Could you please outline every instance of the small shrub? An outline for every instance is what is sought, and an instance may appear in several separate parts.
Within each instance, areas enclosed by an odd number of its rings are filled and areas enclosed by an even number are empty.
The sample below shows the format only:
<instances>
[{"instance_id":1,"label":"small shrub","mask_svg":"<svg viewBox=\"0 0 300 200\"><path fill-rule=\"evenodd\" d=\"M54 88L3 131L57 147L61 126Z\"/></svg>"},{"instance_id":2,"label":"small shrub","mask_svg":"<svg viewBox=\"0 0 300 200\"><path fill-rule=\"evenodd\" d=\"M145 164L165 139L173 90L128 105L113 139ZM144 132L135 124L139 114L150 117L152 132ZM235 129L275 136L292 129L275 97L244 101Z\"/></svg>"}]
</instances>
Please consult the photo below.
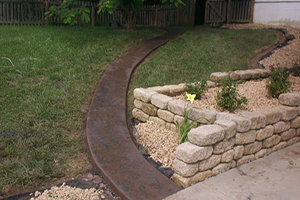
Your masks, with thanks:
<instances>
[{"instance_id":1,"label":"small shrub","mask_svg":"<svg viewBox=\"0 0 300 200\"><path fill-rule=\"evenodd\" d=\"M201 82L191 83L187 83L185 86L185 92L190 94L194 94L196 95L195 99L201 99L201 97L206 88L207 84L208 83L204 80L199 81Z\"/></svg>"},{"instance_id":2,"label":"small shrub","mask_svg":"<svg viewBox=\"0 0 300 200\"><path fill-rule=\"evenodd\" d=\"M276 69L272 68L271 71L269 79L269 82L266 87L270 96L275 98L279 98L278 97L280 94L288 92L291 85L291 84L288 80L289 73L288 70L281 68Z\"/></svg>"},{"instance_id":3,"label":"small shrub","mask_svg":"<svg viewBox=\"0 0 300 200\"><path fill-rule=\"evenodd\" d=\"M231 112L232 112L238 108L243 104L247 105L248 104L248 100L246 97L242 97L238 94L236 82L230 80L229 75L227 78L221 81L222 90L217 92L217 102L218 106L222 108L224 110L228 110Z\"/></svg>"},{"instance_id":4,"label":"small shrub","mask_svg":"<svg viewBox=\"0 0 300 200\"><path fill-rule=\"evenodd\" d=\"M295 63L294 67L291 69L291 73L295 76L300 77L300 60L296 63Z\"/></svg>"}]
</instances>

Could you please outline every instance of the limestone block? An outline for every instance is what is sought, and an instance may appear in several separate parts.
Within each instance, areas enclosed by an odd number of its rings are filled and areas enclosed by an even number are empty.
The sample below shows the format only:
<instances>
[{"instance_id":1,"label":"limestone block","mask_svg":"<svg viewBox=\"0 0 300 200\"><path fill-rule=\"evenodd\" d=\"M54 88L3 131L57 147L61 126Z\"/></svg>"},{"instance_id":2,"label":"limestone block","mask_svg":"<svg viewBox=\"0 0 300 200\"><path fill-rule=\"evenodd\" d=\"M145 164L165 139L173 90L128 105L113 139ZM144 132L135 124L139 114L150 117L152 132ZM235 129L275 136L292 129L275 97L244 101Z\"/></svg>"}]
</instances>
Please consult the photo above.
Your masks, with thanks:
<instances>
[{"instance_id":1,"label":"limestone block","mask_svg":"<svg viewBox=\"0 0 300 200\"><path fill-rule=\"evenodd\" d=\"M263 141L263 148L269 148L276 145L280 142L281 138L279 135L273 135L273 136L264 140Z\"/></svg>"},{"instance_id":2,"label":"limestone block","mask_svg":"<svg viewBox=\"0 0 300 200\"><path fill-rule=\"evenodd\" d=\"M255 142L244 146L244 155L254 154L255 153L259 151L260 149L261 151L262 146L262 142L257 142L257 141Z\"/></svg>"},{"instance_id":3,"label":"limestone block","mask_svg":"<svg viewBox=\"0 0 300 200\"><path fill-rule=\"evenodd\" d=\"M232 150L230 150L222 154L221 161L222 162L223 162L227 163L232 161L234 157L234 151Z\"/></svg>"},{"instance_id":4,"label":"limestone block","mask_svg":"<svg viewBox=\"0 0 300 200\"><path fill-rule=\"evenodd\" d=\"M247 155L249 156L245 156L238 160L237 162L237 166L241 166L242 165L250 162L254 160L255 160L255 156L253 155Z\"/></svg>"},{"instance_id":5,"label":"limestone block","mask_svg":"<svg viewBox=\"0 0 300 200\"><path fill-rule=\"evenodd\" d=\"M291 128L300 128L300 117L298 117L294 119L291 121Z\"/></svg>"},{"instance_id":6,"label":"limestone block","mask_svg":"<svg viewBox=\"0 0 300 200\"><path fill-rule=\"evenodd\" d=\"M298 129L297 130L296 136L300 136L300 128Z\"/></svg>"},{"instance_id":7,"label":"limestone block","mask_svg":"<svg viewBox=\"0 0 300 200\"><path fill-rule=\"evenodd\" d=\"M296 143L300 141L300 137L295 137L287 141L287 146L289 146Z\"/></svg>"},{"instance_id":8,"label":"limestone block","mask_svg":"<svg viewBox=\"0 0 300 200\"><path fill-rule=\"evenodd\" d=\"M244 146L242 145L238 146L236 146L233 148L234 154L234 159L237 160L241 158L243 156L244 152Z\"/></svg>"},{"instance_id":9,"label":"limestone block","mask_svg":"<svg viewBox=\"0 0 300 200\"><path fill-rule=\"evenodd\" d=\"M223 128L217 125L204 125L190 130L189 134L188 132L188 137L190 142L199 146L205 146L212 145L224 139L224 134L225 132Z\"/></svg>"},{"instance_id":10,"label":"limestone block","mask_svg":"<svg viewBox=\"0 0 300 200\"><path fill-rule=\"evenodd\" d=\"M154 91L161 94L168 95L169 95L169 88L161 86L155 86L153 87L148 87L147 89Z\"/></svg>"},{"instance_id":11,"label":"limestone block","mask_svg":"<svg viewBox=\"0 0 300 200\"><path fill-rule=\"evenodd\" d=\"M213 150L214 148L213 153L215 154L219 154L229 150L232 149L235 143L235 138L230 138L232 139L226 140L226 139L214 145Z\"/></svg>"},{"instance_id":12,"label":"limestone block","mask_svg":"<svg viewBox=\"0 0 300 200\"><path fill-rule=\"evenodd\" d=\"M266 124L268 125L273 124L279 121L282 117L281 109L280 111L277 106L272 108L263 109L259 111L257 111L266 116Z\"/></svg>"},{"instance_id":13,"label":"limestone block","mask_svg":"<svg viewBox=\"0 0 300 200\"><path fill-rule=\"evenodd\" d=\"M211 124L215 121L217 113L217 112L213 110L203 109L195 107L194 107L190 109L188 116L188 118L194 121L195 120L196 120L201 123L206 124Z\"/></svg>"},{"instance_id":14,"label":"limestone block","mask_svg":"<svg viewBox=\"0 0 300 200\"><path fill-rule=\"evenodd\" d=\"M285 142L280 142L280 143L272 147L272 151L274 152L286 147L287 146L287 142L283 141Z\"/></svg>"},{"instance_id":15,"label":"limestone block","mask_svg":"<svg viewBox=\"0 0 300 200\"><path fill-rule=\"evenodd\" d=\"M274 124L273 125L274 129L274 133L280 133L289 129L290 129L290 122L278 121L280 122L278 122Z\"/></svg>"},{"instance_id":16,"label":"limestone block","mask_svg":"<svg viewBox=\"0 0 300 200\"><path fill-rule=\"evenodd\" d=\"M141 109L142 107L143 102L139 100L135 99L134 101L134 105L136 108Z\"/></svg>"},{"instance_id":17,"label":"limestone block","mask_svg":"<svg viewBox=\"0 0 300 200\"><path fill-rule=\"evenodd\" d=\"M216 83L212 81L207 81L207 86L208 88L212 88L216 86Z\"/></svg>"},{"instance_id":18,"label":"limestone block","mask_svg":"<svg viewBox=\"0 0 300 200\"><path fill-rule=\"evenodd\" d=\"M216 175L224 172L227 171L235 165L235 162L233 161L230 163L222 163L213 168L212 171L213 175Z\"/></svg>"},{"instance_id":19,"label":"limestone block","mask_svg":"<svg viewBox=\"0 0 300 200\"><path fill-rule=\"evenodd\" d=\"M220 163L221 161L221 155L212 155L212 156L205 160L200 161L199 164L199 171L202 172L200 171L205 171L214 167Z\"/></svg>"},{"instance_id":20,"label":"limestone block","mask_svg":"<svg viewBox=\"0 0 300 200\"><path fill-rule=\"evenodd\" d=\"M211 170L210 170L203 172L199 172L192 177L191 176L190 183L191 184L193 184L203 181L208 178L212 177L212 175L213 175Z\"/></svg>"},{"instance_id":21,"label":"limestone block","mask_svg":"<svg viewBox=\"0 0 300 200\"><path fill-rule=\"evenodd\" d=\"M251 127L251 120L247 119L243 117L232 114L224 113L218 113L216 119L219 120L229 120L234 121L237 125L237 131L240 132L244 132L248 131Z\"/></svg>"},{"instance_id":22,"label":"limestone block","mask_svg":"<svg viewBox=\"0 0 300 200\"><path fill-rule=\"evenodd\" d=\"M158 117L159 117L164 120L168 122L172 122L174 121L174 117L175 115L173 113L166 110L159 109L157 112Z\"/></svg>"},{"instance_id":23,"label":"limestone block","mask_svg":"<svg viewBox=\"0 0 300 200\"><path fill-rule=\"evenodd\" d=\"M269 154L270 152L271 154L271 150L269 149L262 149L255 154L255 159L261 158Z\"/></svg>"},{"instance_id":24,"label":"limestone block","mask_svg":"<svg viewBox=\"0 0 300 200\"><path fill-rule=\"evenodd\" d=\"M281 140L285 140L284 141L288 140L292 138L296 135L296 129L290 129L290 130L283 132L280 134L281 138Z\"/></svg>"},{"instance_id":25,"label":"limestone block","mask_svg":"<svg viewBox=\"0 0 300 200\"><path fill-rule=\"evenodd\" d=\"M145 113L141 110L140 109L134 108L132 111L132 116L140 121L145 122L149 119L149 115Z\"/></svg>"},{"instance_id":26,"label":"limestone block","mask_svg":"<svg viewBox=\"0 0 300 200\"><path fill-rule=\"evenodd\" d=\"M168 107L168 102L172 100L174 100L170 97L162 94L156 94L152 96L151 99L151 103L155 106L162 109L167 109Z\"/></svg>"},{"instance_id":27,"label":"limestone block","mask_svg":"<svg viewBox=\"0 0 300 200\"><path fill-rule=\"evenodd\" d=\"M282 117L281 120L288 121L289 121L296 118L298 116L299 112L298 107L294 107L282 106L277 107L280 109L282 113Z\"/></svg>"},{"instance_id":28,"label":"limestone block","mask_svg":"<svg viewBox=\"0 0 300 200\"><path fill-rule=\"evenodd\" d=\"M224 79L228 76L228 72L215 72L210 75L210 79L215 82L218 82Z\"/></svg>"},{"instance_id":29,"label":"limestone block","mask_svg":"<svg viewBox=\"0 0 300 200\"><path fill-rule=\"evenodd\" d=\"M245 144L252 143L255 141L256 137L256 131L254 130L250 130L250 131L243 133L237 133L236 136L236 143L237 145L241 144Z\"/></svg>"},{"instance_id":30,"label":"limestone block","mask_svg":"<svg viewBox=\"0 0 300 200\"><path fill-rule=\"evenodd\" d=\"M172 167L174 170L174 172L184 177L188 177L192 176L196 174L197 171L198 173L198 163L192 164L188 164L177 159L174 159L173 164L172 162Z\"/></svg>"},{"instance_id":31,"label":"limestone block","mask_svg":"<svg viewBox=\"0 0 300 200\"><path fill-rule=\"evenodd\" d=\"M265 78L269 77L270 73L271 72L266 69L255 69L256 72L257 70L260 74L260 78Z\"/></svg>"},{"instance_id":32,"label":"limestone block","mask_svg":"<svg viewBox=\"0 0 300 200\"><path fill-rule=\"evenodd\" d=\"M279 95L278 99L280 104L290 106L300 106L300 92L296 92L298 93L286 93Z\"/></svg>"},{"instance_id":33,"label":"limestone block","mask_svg":"<svg viewBox=\"0 0 300 200\"><path fill-rule=\"evenodd\" d=\"M231 138L236 135L236 130L237 126L235 122L230 120L216 120L214 124L221 126L225 131L225 139L227 139Z\"/></svg>"},{"instance_id":34,"label":"limestone block","mask_svg":"<svg viewBox=\"0 0 300 200\"><path fill-rule=\"evenodd\" d=\"M169 89L169 96L174 96L182 94L184 91L184 85L180 84L181 85L167 85L163 86L168 89Z\"/></svg>"},{"instance_id":35,"label":"limestone block","mask_svg":"<svg viewBox=\"0 0 300 200\"><path fill-rule=\"evenodd\" d=\"M174 117L174 121L175 125L177 121L180 125L184 120L184 117L177 115L175 115ZM192 123L192 120L188 120L188 123Z\"/></svg>"},{"instance_id":36,"label":"limestone block","mask_svg":"<svg viewBox=\"0 0 300 200\"><path fill-rule=\"evenodd\" d=\"M170 180L172 180L179 185L184 188L188 187L189 186L198 182L200 182L212 176L212 172L209 170L210 171L200 172L198 173L193 176L188 178L180 176L179 174L174 173Z\"/></svg>"},{"instance_id":37,"label":"limestone block","mask_svg":"<svg viewBox=\"0 0 300 200\"><path fill-rule=\"evenodd\" d=\"M186 103L184 101L180 100L171 100L173 101L169 101L168 104L168 110L178 115L184 116L185 115L186 107L185 108Z\"/></svg>"},{"instance_id":38,"label":"limestone block","mask_svg":"<svg viewBox=\"0 0 300 200\"><path fill-rule=\"evenodd\" d=\"M157 94L157 92L147 89L141 88L136 88L134 91L134 98L142 101L146 103L150 103L151 99L151 97L155 94Z\"/></svg>"},{"instance_id":39,"label":"limestone block","mask_svg":"<svg viewBox=\"0 0 300 200\"><path fill-rule=\"evenodd\" d=\"M235 168L237 166L237 162L233 160L231 162L231 167L229 168Z\"/></svg>"},{"instance_id":40,"label":"limestone block","mask_svg":"<svg viewBox=\"0 0 300 200\"><path fill-rule=\"evenodd\" d=\"M172 131L177 132L177 130L175 124L166 122L166 127L167 129Z\"/></svg>"},{"instance_id":41,"label":"limestone block","mask_svg":"<svg viewBox=\"0 0 300 200\"><path fill-rule=\"evenodd\" d=\"M176 158L186 163L195 163L202 160L206 159L212 155L213 148L211 147L213 146L204 147L200 147L189 142L184 142L186 143L181 144L176 148L175 155Z\"/></svg>"},{"instance_id":42,"label":"limestone block","mask_svg":"<svg viewBox=\"0 0 300 200\"><path fill-rule=\"evenodd\" d=\"M157 110L159 109L151 104L146 103L142 103L142 111L147 114L152 116L156 116L157 114Z\"/></svg>"},{"instance_id":43,"label":"limestone block","mask_svg":"<svg viewBox=\"0 0 300 200\"><path fill-rule=\"evenodd\" d=\"M265 127L266 125L266 116L258 112L244 112L246 113L242 113L238 115L247 119L251 120L251 129L260 129Z\"/></svg>"},{"instance_id":44,"label":"limestone block","mask_svg":"<svg viewBox=\"0 0 300 200\"><path fill-rule=\"evenodd\" d=\"M159 125L159 126L164 127L166 126L166 122L163 120L157 117L154 117L150 116L149 119L149 121L152 121Z\"/></svg>"},{"instance_id":45,"label":"limestone block","mask_svg":"<svg viewBox=\"0 0 300 200\"><path fill-rule=\"evenodd\" d=\"M267 138L272 136L274 133L274 127L271 125L266 126L264 129L257 130L256 135L256 140L263 140Z\"/></svg>"},{"instance_id":46,"label":"limestone block","mask_svg":"<svg viewBox=\"0 0 300 200\"><path fill-rule=\"evenodd\" d=\"M251 78L251 74L248 73L244 70L237 70L230 73L230 79L235 81L236 80L244 80L249 79Z\"/></svg>"},{"instance_id":47,"label":"limestone block","mask_svg":"<svg viewBox=\"0 0 300 200\"><path fill-rule=\"evenodd\" d=\"M250 75L251 73L251 79L257 79L261 78L261 73L258 71L254 69L248 69L250 70L246 70Z\"/></svg>"}]
</instances>

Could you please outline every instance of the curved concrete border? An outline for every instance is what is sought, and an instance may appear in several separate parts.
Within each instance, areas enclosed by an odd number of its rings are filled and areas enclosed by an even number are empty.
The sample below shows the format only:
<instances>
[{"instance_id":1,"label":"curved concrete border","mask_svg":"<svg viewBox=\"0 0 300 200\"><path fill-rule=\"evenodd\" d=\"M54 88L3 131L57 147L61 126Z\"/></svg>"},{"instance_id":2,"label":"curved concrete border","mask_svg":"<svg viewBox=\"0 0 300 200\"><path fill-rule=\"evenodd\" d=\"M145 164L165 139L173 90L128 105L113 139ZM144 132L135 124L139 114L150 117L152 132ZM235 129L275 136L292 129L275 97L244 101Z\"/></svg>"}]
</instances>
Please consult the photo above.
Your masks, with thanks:
<instances>
[{"instance_id":1,"label":"curved concrete border","mask_svg":"<svg viewBox=\"0 0 300 200\"><path fill-rule=\"evenodd\" d=\"M286 45L288 41L293 40L289 38L288 39L289 35L287 35L286 31L282 29L272 29L277 31L278 41L274 44L265 49L263 49L254 55L249 61L249 68L252 69L263 67L264 69L264 66L261 66L259 63L260 61L269 56L273 53L273 51Z\"/></svg>"},{"instance_id":2,"label":"curved concrete border","mask_svg":"<svg viewBox=\"0 0 300 200\"><path fill-rule=\"evenodd\" d=\"M170 40L184 33L184 30L172 29L167 34L142 43L137 45L112 63L105 72L97 85L87 117L86 128L86 136L89 152L94 165L106 181L122 199L156 199L161 199L174 193L182 189L173 182L164 176L147 162L138 151L132 141L127 127L126 116L126 99L127 91L131 75L135 67L139 65L150 53Z\"/></svg>"}]
</instances>

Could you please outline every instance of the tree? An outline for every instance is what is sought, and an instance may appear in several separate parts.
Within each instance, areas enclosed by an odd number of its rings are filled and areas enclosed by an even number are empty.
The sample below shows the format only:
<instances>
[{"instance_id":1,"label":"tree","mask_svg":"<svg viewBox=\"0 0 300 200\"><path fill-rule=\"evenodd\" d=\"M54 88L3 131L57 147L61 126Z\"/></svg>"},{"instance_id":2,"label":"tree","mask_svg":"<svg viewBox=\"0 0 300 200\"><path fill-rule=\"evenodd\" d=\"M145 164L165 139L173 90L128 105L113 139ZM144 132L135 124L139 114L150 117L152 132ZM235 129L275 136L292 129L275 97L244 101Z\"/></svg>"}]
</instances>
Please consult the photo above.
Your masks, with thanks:
<instances>
[{"instance_id":1,"label":"tree","mask_svg":"<svg viewBox=\"0 0 300 200\"><path fill-rule=\"evenodd\" d=\"M141 9L145 0L89 0L93 2L98 2L99 9L97 13L103 12L107 12L111 14L116 10L120 10L123 16L126 20L128 30L134 29L136 25L136 15L137 11ZM83 22L84 21L89 22L90 18L89 17L90 11L87 7L83 6L79 7L72 7L71 4L75 4L80 0L65 0L58 6L51 6L48 12L46 12L46 17L51 17L55 15L60 16L65 24L75 25L79 16ZM158 0L164 4L173 4L177 6L181 4L184 5L183 0Z\"/></svg>"}]
</instances>

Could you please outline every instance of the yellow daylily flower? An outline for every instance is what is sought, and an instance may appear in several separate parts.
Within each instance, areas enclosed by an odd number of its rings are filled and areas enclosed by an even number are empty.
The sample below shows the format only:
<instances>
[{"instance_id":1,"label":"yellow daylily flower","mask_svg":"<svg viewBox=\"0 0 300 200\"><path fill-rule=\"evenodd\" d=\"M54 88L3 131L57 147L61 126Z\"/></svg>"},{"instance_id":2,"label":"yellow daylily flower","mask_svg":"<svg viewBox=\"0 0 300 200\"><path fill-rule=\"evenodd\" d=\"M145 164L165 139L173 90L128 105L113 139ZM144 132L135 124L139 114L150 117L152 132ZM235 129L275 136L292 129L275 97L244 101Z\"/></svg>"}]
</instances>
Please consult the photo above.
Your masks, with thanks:
<instances>
[{"instance_id":1,"label":"yellow daylily flower","mask_svg":"<svg viewBox=\"0 0 300 200\"><path fill-rule=\"evenodd\" d=\"M196 94L192 94L186 93L186 100L190 101L193 105L193 102L196 96Z\"/></svg>"}]
</instances>

